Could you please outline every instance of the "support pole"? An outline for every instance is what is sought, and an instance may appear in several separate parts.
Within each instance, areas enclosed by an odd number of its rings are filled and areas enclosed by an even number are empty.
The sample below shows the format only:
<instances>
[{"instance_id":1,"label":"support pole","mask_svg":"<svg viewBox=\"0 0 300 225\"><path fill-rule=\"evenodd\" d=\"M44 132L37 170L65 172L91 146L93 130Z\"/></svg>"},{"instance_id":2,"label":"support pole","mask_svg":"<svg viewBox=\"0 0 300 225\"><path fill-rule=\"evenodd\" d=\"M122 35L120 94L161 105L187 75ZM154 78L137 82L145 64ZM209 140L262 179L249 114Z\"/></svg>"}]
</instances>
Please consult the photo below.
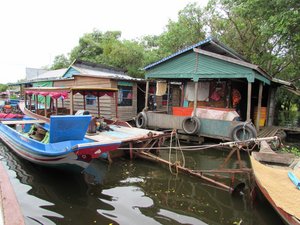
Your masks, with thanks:
<instances>
[{"instance_id":1,"label":"support pole","mask_svg":"<svg viewBox=\"0 0 300 225\"><path fill-rule=\"evenodd\" d=\"M143 111L148 110L148 104L149 90L149 82L147 79L146 85L145 100L145 106L143 110Z\"/></svg>"},{"instance_id":2,"label":"support pole","mask_svg":"<svg viewBox=\"0 0 300 225\"><path fill-rule=\"evenodd\" d=\"M47 98L45 95L44 100L44 116L47 117Z\"/></svg>"},{"instance_id":3,"label":"support pole","mask_svg":"<svg viewBox=\"0 0 300 225\"><path fill-rule=\"evenodd\" d=\"M116 92L114 93L115 101L115 110L116 120L118 117L118 92Z\"/></svg>"},{"instance_id":4,"label":"support pole","mask_svg":"<svg viewBox=\"0 0 300 225\"><path fill-rule=\"evenodd\" d=\"M74 101L73 90L71 90L70 97L70 115L73 115L74 109Z\"/></svg>"},{"instance_id":5,"label":"support pole","mask_svg":"<svg viewBox=\"0 0 300 225\"><path fill-rule=\"evenodd\" d=\"M195 116L196 115L196 111L198 102L198 82L195 82L194 95L194 104L193 115Z\"/></svg>"},{"instance_id":6,"label":"support pole","mask_svg":"<svg viewBox=\"0 0 300 225\"><path fill-rule=\"evenodd\" d=\"M86 97L85 93L86 95L85 91L83 95L83 100L84 110L86 110Z\"/></svg>"},{"instance_id":7,"label":"support pole","mask_svg":"<svg viewBox=\"0 0 300 225\"><path fill-rule=\"evenodd\" d=\"M167 112L169 115L169 103L170 97L169 99L170 91L170 84L168 81L167 86Z\"/></svg>"},{"instance_id":8,"label":"support pole","mask_svg":"<svg viewBox=\"0 0 300 225\"><path fill-rule=\"evenodd\" d=\"M262 98L263 86L262 82L260 82L259 87L258 101L257 112L256 124L255 124L257 132L258 130L259 132L260 117L261 117L260 113L261 115L261 106Z\"/></svg>"},{"instance_id":9,"label":"support pole","mask_svg":"<svg viewBox=\"0 0 300 225\"><path fill-rule=\"evenodd\" d=\"M100 119L100 103L99 94L97 97L97 102L98 112L98 116Z\"/></svg>"},{"instance_id":10,"label":"support pole","mask_svg":"<svg viewBox=\"0 0 300 225\"><path fill-rule=\"evenodd\" d=\"M184 105L184 83L182 83L181 88L181 93L180 106L183 107Z\"/></svg>"},{"instance_id":11,"label":"support pole","mask_svg":"<svg viewBox=\"0 0 300 225\"><path fill-rule=\"evenodd\" d=\"M251 120L251 97L252 87L252 83L250 82L248 82L248 87L247 102L247 115L246 120L249 121Z\"/></svg>"}]
</instances>

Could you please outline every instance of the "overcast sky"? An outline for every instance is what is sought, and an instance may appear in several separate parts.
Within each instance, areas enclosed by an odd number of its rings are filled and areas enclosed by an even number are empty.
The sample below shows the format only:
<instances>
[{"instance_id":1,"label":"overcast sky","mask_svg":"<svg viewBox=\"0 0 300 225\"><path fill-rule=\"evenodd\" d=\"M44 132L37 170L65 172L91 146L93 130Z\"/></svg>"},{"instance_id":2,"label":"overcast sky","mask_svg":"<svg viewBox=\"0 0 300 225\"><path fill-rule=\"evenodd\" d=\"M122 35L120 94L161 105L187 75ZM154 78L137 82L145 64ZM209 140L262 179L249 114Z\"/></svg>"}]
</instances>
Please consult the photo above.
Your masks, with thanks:
<instances>
[{"instance_id":1,"label":"overcast sky","mask_svg":"<svg viewBox=\"0 0 300 225\"><path fill-rule=\"evenodd\" d=\"M69 53L78 43L79 38L85 33L93 32L94 28L103 32L110 30L118 30L122 32L122 38L127 39L133 39L141 37L145 35L158 35L162 33L169 19L176 20L179 10L183 9L189 2L195 2L195 0L86 0L82 1L76 0L10 0L6 1L1 1L0 14L0 62L1 68L0 83L15 82L20 79L25 78L25 67L40 68L44 66L51 65L56 55ZM208 0L197 0L198 4L205 5Z\"/></svg>"}]
</instances>

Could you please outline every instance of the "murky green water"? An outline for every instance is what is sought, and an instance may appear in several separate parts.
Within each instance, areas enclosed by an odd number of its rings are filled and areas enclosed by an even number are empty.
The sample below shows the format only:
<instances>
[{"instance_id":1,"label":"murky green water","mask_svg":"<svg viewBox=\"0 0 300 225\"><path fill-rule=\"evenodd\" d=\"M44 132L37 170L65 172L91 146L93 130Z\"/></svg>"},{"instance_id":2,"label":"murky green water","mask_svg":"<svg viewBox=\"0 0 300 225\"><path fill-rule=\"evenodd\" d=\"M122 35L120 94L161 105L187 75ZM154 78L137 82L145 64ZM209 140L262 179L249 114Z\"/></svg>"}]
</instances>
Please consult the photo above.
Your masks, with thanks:
<instances>
[{"instance_id":1,"label":"murky green water","mask_svg":"<svg viewBox=\"0 0 300 225\"><path fill-rule=\"evenodd\" d=\"M172 175L167 167L151 162L140 159L131 160L125 159L119 159L109 166L107 163L97 160L93 162L87 173L75 175L47 169L34 165L15 156L5 146L1 145L1 160L8 172L28 225L43 224L82 225L92 225L99 224L103 225L122 224L134 225L159 224L200 224L220 225L226 224L231 225L235 224L244 225L283 225L279 217L267 202L257 198L252 202L247 188L243 197L233 197L227 192L214 187L210 184L185 174ZM184 152L187 167L195 169L208 169L218 167L229 152L214 150L202 152ZM234 183L245 182L250 186L246 175L235 179ZM243 154L243 164L248 167L247 155ZM222 181L230 185L231 179L223 177ZM229 167L237 168L237 164L231 160ZM168 152L162 152L163 158L168 158Z\"/></svg>"}]
</instances>

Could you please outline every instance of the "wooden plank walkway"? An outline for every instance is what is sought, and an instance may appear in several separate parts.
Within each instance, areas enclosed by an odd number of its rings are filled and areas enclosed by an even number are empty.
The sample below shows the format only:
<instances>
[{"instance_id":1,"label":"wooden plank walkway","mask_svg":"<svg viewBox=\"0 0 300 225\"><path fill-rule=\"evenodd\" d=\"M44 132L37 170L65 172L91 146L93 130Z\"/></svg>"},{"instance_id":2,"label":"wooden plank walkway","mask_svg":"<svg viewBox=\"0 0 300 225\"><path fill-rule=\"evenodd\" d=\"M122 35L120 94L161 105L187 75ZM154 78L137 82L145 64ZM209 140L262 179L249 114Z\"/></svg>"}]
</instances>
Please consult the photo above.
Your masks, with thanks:
<instances>
[{"instance_id":1,"label":"wooden plank walkway","mask_svg":"<svg viewBox=\"0 0 300 225\"><path fill-rule=\"evenodd\" d=\"M276 126L268 126L266 127L265 127L261 130L259 131L257 136L260 138L265 137L270 137L275 136L276 133L281 129L283 128Z\"/></svg>"},{"instance_id":2,"label":"wooden plank walkway","mask_svg":"<svg viewBox=\"0 0 300 225\"><path fill-rule=\"evenodd\" d=\"M292 127L294 128L289 127L273 126L265 126L267 127L263 127L258 133L257 137L261 138L264 137L270 137L275 136L277 132L284 131L290 133L299 133L300 135L300 128L298 127Z\"/></svg>"}]
</instances>

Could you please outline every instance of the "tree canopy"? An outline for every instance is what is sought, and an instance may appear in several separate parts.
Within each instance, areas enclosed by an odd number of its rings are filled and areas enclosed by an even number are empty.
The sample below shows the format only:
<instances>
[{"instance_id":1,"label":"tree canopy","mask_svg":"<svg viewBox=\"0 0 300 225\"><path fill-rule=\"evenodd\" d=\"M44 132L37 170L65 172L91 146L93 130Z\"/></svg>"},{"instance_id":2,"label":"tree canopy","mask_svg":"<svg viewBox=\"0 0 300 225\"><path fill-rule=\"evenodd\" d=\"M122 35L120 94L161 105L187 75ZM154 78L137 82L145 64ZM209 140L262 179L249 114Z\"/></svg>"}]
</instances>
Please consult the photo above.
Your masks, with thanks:
<instances>
[{"instance_id":1,"label":"tree canopy","mask_svg":"<svg viewBox=\"0 0 300 225\"><path fill-rule=\"evenodd\" d=\"M120 31L112 31L102 32L98 30L86 34L81 37L77 46L72 49L68 57L60 55L55 58L52 68L56 69L64 67L75 59L79 59L108 65L121 68L127 70L128 74L137 77L143 77L143 67L179 50L196 43L208 36L214 36L253 63L259 65L268 72L271 76L287 80L294 80L296 85L299 77L300 61L300 2L292 0L210 0L206 8L202 8L195 3L189 4L184 8L178 12L178 17L176 21L170 20L161 34L144 36L136 40L122 40ZM289 98L284 93L280 93L281 101L285 101ZM289 96L290 102L297 102L297 98Z\"/></svg>"}]
</instances>

